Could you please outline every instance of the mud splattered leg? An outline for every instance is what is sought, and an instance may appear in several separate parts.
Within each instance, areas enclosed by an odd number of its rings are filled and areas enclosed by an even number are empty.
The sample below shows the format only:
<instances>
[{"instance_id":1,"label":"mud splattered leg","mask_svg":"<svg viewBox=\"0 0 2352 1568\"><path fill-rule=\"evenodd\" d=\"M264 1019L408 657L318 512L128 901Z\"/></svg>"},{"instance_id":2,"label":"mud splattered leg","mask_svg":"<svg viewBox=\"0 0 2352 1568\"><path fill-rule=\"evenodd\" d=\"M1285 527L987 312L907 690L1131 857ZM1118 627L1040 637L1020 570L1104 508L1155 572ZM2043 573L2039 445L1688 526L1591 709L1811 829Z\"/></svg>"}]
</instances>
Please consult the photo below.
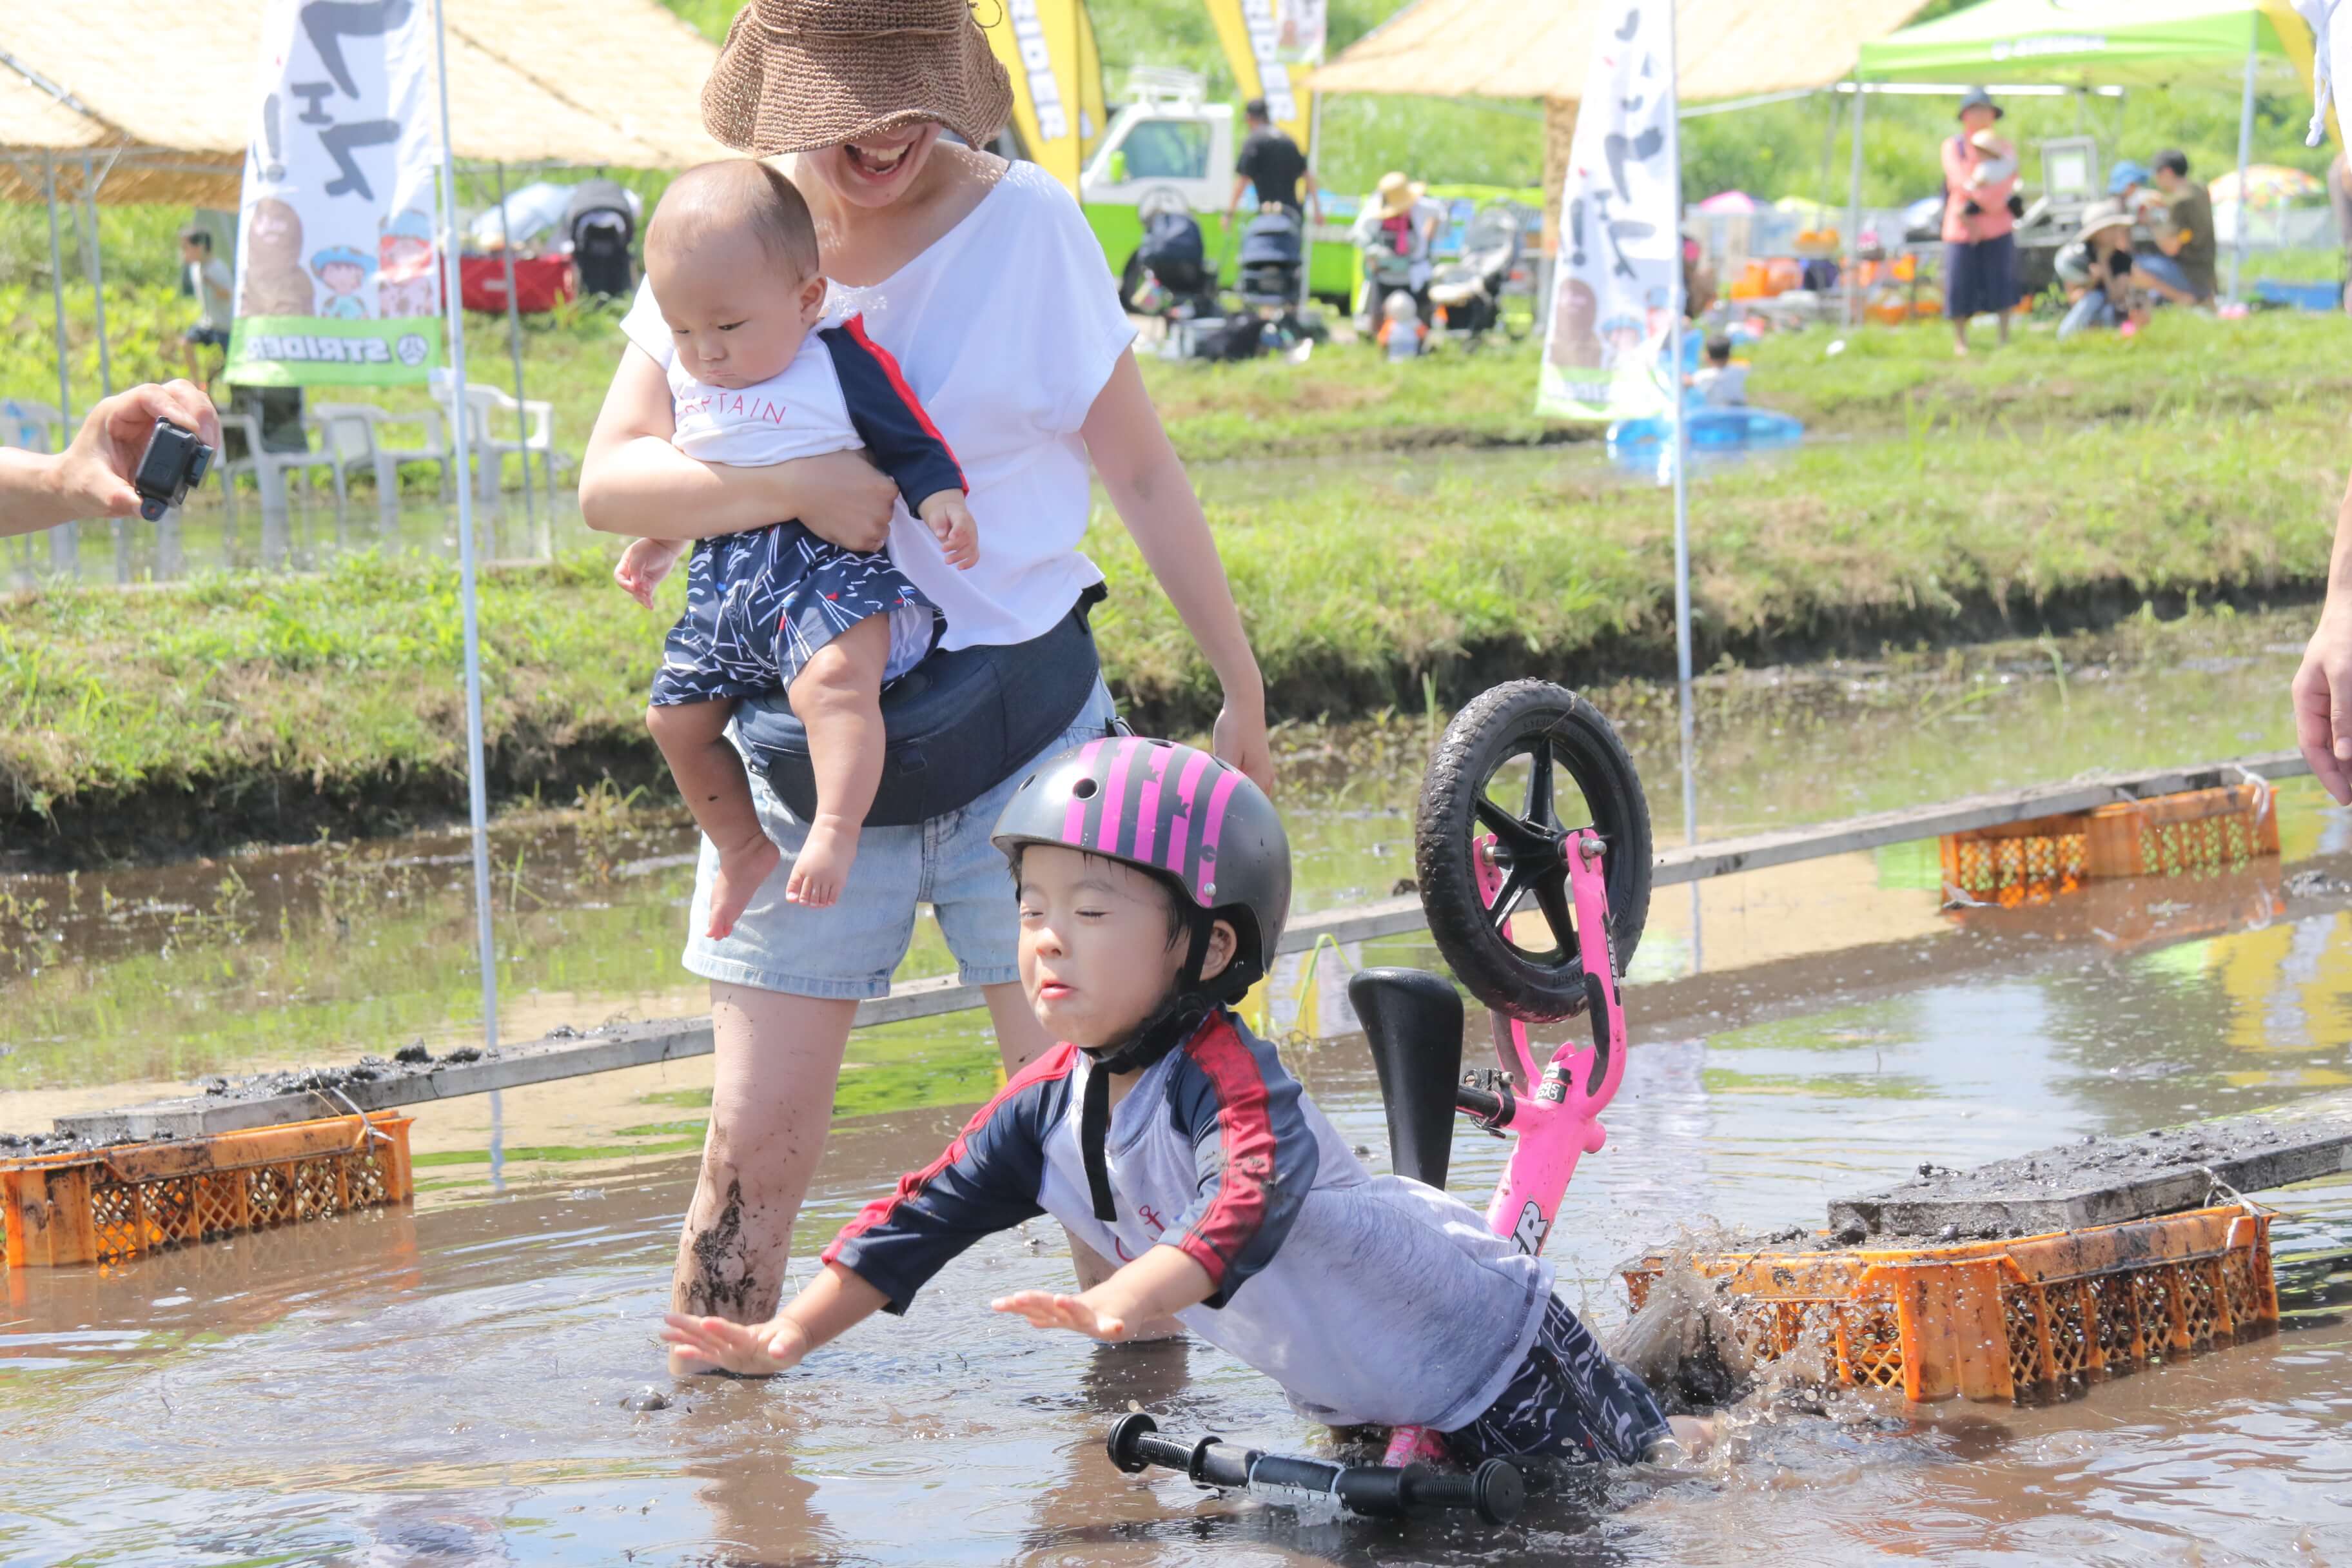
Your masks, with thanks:
<instances>
[{"instance_id":1,"label":"mud splattered leg","mask_svg":"<svg viewBox=\"0 0 2352 1568\"><path fill-rule=\"evenodd\" d=\"M856 1007L853 1001L790 996L745 986L712 984L715 1056L713 1104L699 1178L682 1232L671 1297L673 1310L752 1323L772 1316L779 1305L795 1218L822 1151L829 1123L835 1083Z\"/></svg>"}]
</instances>

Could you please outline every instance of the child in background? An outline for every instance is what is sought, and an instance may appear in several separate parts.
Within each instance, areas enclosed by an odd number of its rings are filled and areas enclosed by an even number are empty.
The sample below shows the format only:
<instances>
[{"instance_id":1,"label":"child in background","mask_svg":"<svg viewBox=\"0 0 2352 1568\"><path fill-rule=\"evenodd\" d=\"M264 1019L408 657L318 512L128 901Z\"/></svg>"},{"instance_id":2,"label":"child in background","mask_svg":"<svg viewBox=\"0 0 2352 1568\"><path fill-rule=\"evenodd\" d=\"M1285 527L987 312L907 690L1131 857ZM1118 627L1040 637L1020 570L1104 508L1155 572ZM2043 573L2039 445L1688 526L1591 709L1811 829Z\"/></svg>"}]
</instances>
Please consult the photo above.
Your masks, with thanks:
<instances>
[{"instance_id":1,"label":"child in background","mask_svg":"<svg viewBox=\"0 0 2352 1568\"><path fill-rule=\"evenodd\" d=\"M1228 1009L1265 971L1285 925L1292 879L1286 835L1271 803L1253 783L1204 752L1162 741L1115 737L1047 761L1017 789L995 827L1019 889L1021 982L1039 1020L1060 1044L1020 1071L935 1162L866 1208L823 1253L823 1272L764 1325L671 1313L663 1338L709 1368L758 1376L782 1372L878 1310L901 1314L922 1285L981 1237L1049 1213L1099 1255L1129 1260L1108 1279L1077 1296L1019 1290L992 1304L1035 1325L1119 1342L1163 1314L1276 1380L1300 1415L1331 1425L1421 1426L1437 1429L1465 1465L1498 1456L1626 1463L1707 1440L1707 1423L1664 1415L1646 1384L1611 1357L1553 1291L1553 1265L1521 1252L1457 1198L1400 1175L1372 1176L1276 1055Z\"/></svg>"},{"instance_id":2,"label":"child in background","mask_svg":"<svg viewBox=\"0 0 2352 1568\"><path fill-rule=\"evenodd\" d=\"M218 368L225 367L234 317L234 277L227 264L214 254L212 235L205 229L193 225L181 231L179 237L184 277L189 289L198 301L199 320L184 332L184 358L188 380L208 389ZM222 364L210 373L203 370L201 351L206 347L220 350Z\"/></svg>"},{"instance_id":3,"label":"child in background","mask_svg":"<svg viewBox=\"0 0 2352 1568\"><path fill-rule=\"evenodd\" d=\"M1417 357L1424 352L1429 328L1419 320L1418 310L1412 296L1404 289L1391 291L1383 302L1381 324L1376 335L1376 342L1384 346L1387 359L1394 361Z\"/></svg>"},{"instance_id":4,"label":"child in background","mask_svg":"<svg viewBox=\"0 0 2352 1568\"><path fill-rule=\"evenodd\" d=\"M724 736L739 700L782 688L807 731L818 805L785 889L788 900L823 907L837 900L880 779L884 743L879 692L925 657L938 639L941 617L885 553L846 552L794 521L702 541L690 561L686 612L667 637L647 721L693 816L719 854L708 935L724 937L782 857L761 826L740 757ZM677 449L703 462L757 467L862 447L898 483L908 507L931 530L950 564L968 569L978 556L961 469L887 353L867 338L858 319L819 328L826 290L814 224L803 197L782 174L747 158L698 165L670 184L646 235L648 286L677 344L669 369ZM614 570L617 582L644 605L686 547L682 540L635 540Z\"/></svg>"},{"instance_id":5,"label":"child in background","mask_svg":"<svg viewBox=\"0 0 2352 1568\"><path fill-rule=\"evenodd\" d=\"M2020 165L2015 147L1990 126L1972 133L1969 143L1980 155L1970 174L1969 183L1971 193L2009 181L2017 174ZM1965 209L1972 215L1982 210L1972 198Z\"/></svg>"},{"instance_id":6,"label":"child in background","mask_svg":"<svg viewBox=\"0 0 2352 1568\"><path fill-rule=\"evenodd\" d=\"M1706 405L1715 407L1744 406L1747 402L1745 390L1748 366L1732 364L1732 346L1729 337L1718 334L1709 338L1705 345L1708 363L1693 374L1692 385Z\"/></svg>"}]
</instances>

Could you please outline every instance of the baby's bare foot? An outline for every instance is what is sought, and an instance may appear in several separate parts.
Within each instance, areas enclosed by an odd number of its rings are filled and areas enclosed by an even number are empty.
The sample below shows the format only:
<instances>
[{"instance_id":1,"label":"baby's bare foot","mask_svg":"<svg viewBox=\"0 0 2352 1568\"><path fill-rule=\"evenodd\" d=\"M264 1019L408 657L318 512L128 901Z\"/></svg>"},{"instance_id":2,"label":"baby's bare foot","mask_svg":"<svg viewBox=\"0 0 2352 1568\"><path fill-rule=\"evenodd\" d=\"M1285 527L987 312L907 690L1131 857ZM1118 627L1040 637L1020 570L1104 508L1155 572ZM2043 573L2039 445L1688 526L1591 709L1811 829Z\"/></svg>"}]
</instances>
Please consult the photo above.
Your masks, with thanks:
<instances>
[{"instance_id":1,"label":"baby's bare foot","mask_svg":"<svg viewBox=\"0 0 2352 1568\"><path fill-rule=\"evenodd\" d=\"M787 900L814 907L829 907L839 899L858 846L859 826L835 817L820 816L812 824L802 848L794 861L786 891Z\"/></svg>"},{"instance_id":2,"label":"baby's bare foot","mask_svg":"<svg viewBox=\"0 0 2352 1568\"><path fill-rule=\"evenodd\" d=\"M719 851L719 866L713 879L708 936L714 940L727 936L756 892L781 862L781 850L762 833L739 846Z\"/></svg>"}]
</instances>

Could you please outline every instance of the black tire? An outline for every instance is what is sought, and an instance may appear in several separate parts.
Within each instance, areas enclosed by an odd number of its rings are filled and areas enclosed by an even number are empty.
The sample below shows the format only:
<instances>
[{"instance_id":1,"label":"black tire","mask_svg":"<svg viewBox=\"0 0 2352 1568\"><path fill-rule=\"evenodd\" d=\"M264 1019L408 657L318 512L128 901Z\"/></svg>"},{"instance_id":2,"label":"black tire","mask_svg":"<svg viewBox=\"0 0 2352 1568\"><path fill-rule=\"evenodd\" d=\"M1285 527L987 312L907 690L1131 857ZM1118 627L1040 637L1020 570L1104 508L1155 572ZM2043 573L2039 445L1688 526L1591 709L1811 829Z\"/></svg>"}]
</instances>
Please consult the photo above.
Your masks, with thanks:
<instances>
[{"instance_id":1,"label":"black tire","mask_svg":"<svg viewBox=\"0 0 2352 1568\"><path fill-rule=\"evenodd\" d=\"M1577 1015L1586 1001L1582 968L1561 846L1569 830L1587 821L1563 821L1557 774L1563 768L1582 798L1583 816L1604 839L1603 868L1610 910L1609 941L1618 973L1629 964L1645 925L1652 881L1652 838L1646 802L1632 760L1607 719L1585 699L1549 682L1528 679L1494 687L1466 705L1448 726L1427 769L1416 826L1417 882L1435 943L1454 973L1482 1004L1528 1022L1553 1022ZM1549 950L1531 951L1510 940L1480 895L1472 855L1478 838L1515 837L1526 875L1507 868L1503 901L1515 910L1533 899L1555 943ZM1504 774L1519 765L1528 775L1517 806L1506 807L1492 797Z\"/></svg>"}]
</instances>

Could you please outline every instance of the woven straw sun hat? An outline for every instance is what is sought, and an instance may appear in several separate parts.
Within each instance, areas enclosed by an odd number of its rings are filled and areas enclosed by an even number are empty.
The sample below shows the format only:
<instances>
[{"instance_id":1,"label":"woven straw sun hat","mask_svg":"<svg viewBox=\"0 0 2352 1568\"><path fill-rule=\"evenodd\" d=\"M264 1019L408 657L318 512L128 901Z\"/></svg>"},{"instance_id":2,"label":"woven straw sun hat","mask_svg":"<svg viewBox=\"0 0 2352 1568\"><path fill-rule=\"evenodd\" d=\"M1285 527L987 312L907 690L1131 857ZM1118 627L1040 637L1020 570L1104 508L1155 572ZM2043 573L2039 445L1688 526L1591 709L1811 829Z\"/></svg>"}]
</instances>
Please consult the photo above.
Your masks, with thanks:
<instances>
[{"instance_id":1,"label":"woven straw sun hat","mask_svg":"<svg viewBox=\"0 0 2352 1568\"><path fill-rule=\"evenodd\" d=\"M974 147L991 142L1011 118L1010 80L966 0L751 0L736 17L703 91L704 125L716 140L758 157L801 152L882 133L923 121L939 121Z\"/></svg>"},{"instance_id":2,"label":"woven straw sun hat","mask_svg":"<svg viewBox=\"0 0 2352 1568\"><path fill-rule=\"evenodd\" d=\"M1408 215L1425 194L1425 184L1412 181L1402 171L1391 171L1382 176L1377 185L1374 205L1382 219L1390 219Z\"/></svg>"}]
</instances>

